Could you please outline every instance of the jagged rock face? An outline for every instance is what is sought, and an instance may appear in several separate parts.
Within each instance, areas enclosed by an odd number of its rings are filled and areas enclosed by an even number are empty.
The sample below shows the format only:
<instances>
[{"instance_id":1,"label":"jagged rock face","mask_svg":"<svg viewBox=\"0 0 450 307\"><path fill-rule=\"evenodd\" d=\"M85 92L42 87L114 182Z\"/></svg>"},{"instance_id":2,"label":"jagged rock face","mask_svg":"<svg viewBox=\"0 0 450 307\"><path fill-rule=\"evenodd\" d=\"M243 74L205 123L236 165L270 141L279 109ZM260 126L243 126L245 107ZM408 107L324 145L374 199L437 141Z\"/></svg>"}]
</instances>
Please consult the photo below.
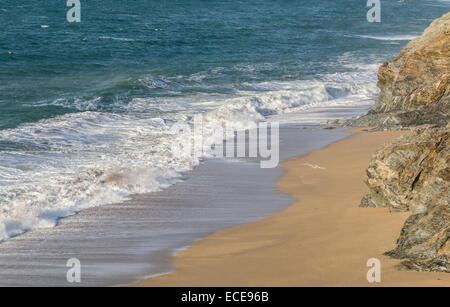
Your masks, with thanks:
<instances>
[{"instance_id":1,"label":"jagged rock face","mask_svg":"<svg viewBox=\"0 0 450 307\"><path fill-rule=\"evenodd\" d=\"M344 125L361 126L377 126L383 128L407 127L428 124L444 126L450 121L450 12L435 20L424 32L421 36L411 41L394 59L383 64L380 68L378 74L378 86L380 90L380 94L372 110L367 115L343 123Z\"/></svg>"},{"instance_id":2,"label":"jagged rock face","mask_svg":"<svg viewBox=\"0 0 450 307\"><path fill-rule=\"evenodd\" d=\"M430 205L426 212L412 215L408 218L403 227L395 249L385 254L396 258L433 258L441 256L450 256L449 244L450 230L450 212L448 194L445 198L438 199Z\"/></svg>"},{"instance_id":3,"label":"jagged rock face","mask_svg":"<svg viewBox=\"0 0 450 307\"><path fill-rule=\"evenodd\" d=\"M423 35L413 40L392 60L383 64L379 69L378 78L378 85L381 91L374 110L380 112L387 112L399 110L420 110L427 111L428 108L439 109L443 106L449 107L450 79L450 13L448 13L436 20L424 31Z\"/></svg>"},{"instance_id":4,"label":"jagged rock face","mask_svg":"<svg viewBox=\"0 0 450 307\"><path fill-rule=\"evenodd\" d=\"M450 263L447 257L443 256L440 256L427 261L419 260L411 260L403 261L398 267L399 270L412 270L430 272L441 272L450 273Z\"/></svg>"},{"instance_id":5,"label":"jagged rock face","mask_svg":"<svg viewBox=\"0 0 450 307\"><path fill-rule=\"evenodd\" d=\"M410 42L397 57L381 66L378 73L380 94L375 106L367 115L342 123L346 125L371 126L380 129L391 129L430 124L434 126L416 128L395 142L386 145L374 155L368 168L365 181L371 192L362 199L361 206L388 207L392 211L411 211L412 215L408 218L403 227L395 249L385 254L401 259L410 258L400 264L399 269L410 269L428 271L450 272L450 158L449 153L450 115L450 12L442 17L436 20L427 28L422 36Z\"/></svg>"},{"instance_id":6,"label":"jagged rock face","mask_svg":"<svg viewBox=\"0 0 450 307\"><path fill-rule=\"evenodd\" d=\"M375 153L367 170L367 174L364 180L370 189L370 195L364 199L363 204L374 207L388 207L393 211L410 211L414 214L423 213L428 207L440 194L449 192L450 171L449 164L449 128L430 127L413 129L410 133L387 145Z\"/></svg>"},{"instance_id":7,"label":"jagged rock face","mask_svg":"<svg viewBox=\"0 0 450 307\"><path fill-rule=\"evenodd\" d=\"M450 255L450 245L449 241L450 233L450 162L449 147L450 124L442 128L436 126L415 128L409 133L392 143L386 145L375 153L367 170L365 181L370 190L370 194L363 198L360 206L387 207L392 211L409 211L413 212L404 225L395 249L387 254L397 258L428 258L442 257L447 260ZM430 269L433 263L442 263L442 261L428 261L421 266L416 263L414 267L422 267ZM442 264L438 270L442 270Z\"/></svg>"}]
</instances>

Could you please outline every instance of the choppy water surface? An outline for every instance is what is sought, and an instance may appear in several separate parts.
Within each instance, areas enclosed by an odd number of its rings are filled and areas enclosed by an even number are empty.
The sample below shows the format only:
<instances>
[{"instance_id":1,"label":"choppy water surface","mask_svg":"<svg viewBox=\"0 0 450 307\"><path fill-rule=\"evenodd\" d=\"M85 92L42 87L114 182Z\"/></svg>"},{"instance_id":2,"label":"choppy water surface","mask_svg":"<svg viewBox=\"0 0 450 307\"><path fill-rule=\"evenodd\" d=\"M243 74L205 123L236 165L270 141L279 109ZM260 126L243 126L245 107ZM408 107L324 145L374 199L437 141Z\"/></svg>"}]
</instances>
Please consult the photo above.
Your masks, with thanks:
<instances>
[{"instance_id":1,"label":"choppy water surface","mask_svg":"<svg viewBox=\"0 0 450 307\"><path fill-rule=\"evenodd\" d=\"M305 117L311 108L359 107L372 103L376 92L376 72L379 64L395 55L412 37L418 36L431 21L449 10L449 1L382 1L382 24L367 23L365 1L240 1L236 0L224 1L82 1L82 22L74 25L67 22L65 1L4 0L0 5L0 192L0 241L6 240L31 229L53 227L58 219L87 208L122 201L134 194L159 191L181 180L180 175L200 162L196 158L182 159L172 155L171 142L177 136L170 133L169 127L176 121L190 121L193 115L201 113L209 123L226 123L236 128L245 128L249 123L264 120L274 116L280 120L301 120L316 124L327 117Z\"/></svg>"}]
</instances>

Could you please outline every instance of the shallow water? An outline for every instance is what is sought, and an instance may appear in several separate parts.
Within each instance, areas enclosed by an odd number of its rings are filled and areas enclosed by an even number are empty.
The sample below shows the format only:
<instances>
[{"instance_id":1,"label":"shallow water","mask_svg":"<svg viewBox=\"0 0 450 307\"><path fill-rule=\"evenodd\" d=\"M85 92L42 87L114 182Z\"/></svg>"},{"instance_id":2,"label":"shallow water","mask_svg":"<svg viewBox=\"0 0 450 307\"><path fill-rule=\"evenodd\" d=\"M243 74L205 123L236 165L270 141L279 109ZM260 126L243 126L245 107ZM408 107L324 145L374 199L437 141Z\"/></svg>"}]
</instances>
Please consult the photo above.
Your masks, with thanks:
<instances>
[{"instance_id":1,"label":"shallow water","mask_svg":"<svg viewBox=\"0 0 450 307\"><path fill-rule=\"evenodd\" d=\"M232 160L220 160L216 159L207 161L184 176L184 181L159 192L134 196L131 200L122 203L87 209L76 215L62 220L56 228L35 230L7 241L0 245L0 286L107 286L128 284L152 275L162 274L174 269L168 261L176 252L211 233L240 224L255 221L280 211L292 202L292 199L276 190L277 181L283 173L282 168L268 169L260 168L258 161ZM286 125L280 129L280 147L282 160L322 147L347 135L341 129L329 130L318 127L299 125ZM81 261L81 283L69 284L66 279L66 260L76 257Z\"/></svg>"}]
</instances>

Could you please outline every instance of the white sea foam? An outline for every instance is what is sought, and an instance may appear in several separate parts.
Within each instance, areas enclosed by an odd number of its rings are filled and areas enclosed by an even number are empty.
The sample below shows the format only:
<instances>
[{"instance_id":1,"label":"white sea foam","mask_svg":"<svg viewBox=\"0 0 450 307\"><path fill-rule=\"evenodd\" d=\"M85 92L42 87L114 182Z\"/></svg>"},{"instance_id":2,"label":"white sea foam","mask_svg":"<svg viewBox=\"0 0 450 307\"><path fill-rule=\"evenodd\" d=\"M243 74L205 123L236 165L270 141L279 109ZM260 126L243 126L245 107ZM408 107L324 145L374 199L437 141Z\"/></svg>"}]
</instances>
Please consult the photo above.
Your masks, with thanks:
<instances>
[{"instance_id":1,"label":"white sea foam","mask_svg":"<svg viewBox=\"0 0 450 307\"><path fill-rule=\"evenodd\" d=\"M325 170L326 168L321 166L309 163L304 163L304 165L310 167L314 169L318 169Z\"/></svg>"},{"instance_id":2,"label":"white sea foam","mask_svg":"<svg viewBox=\"0 0 450 307\"><path fill-rule=\"evenodd\" d=\"M357 35L356 37L371 39L375 40L392 41L409 41L414 39L418 37L420 35L401 35L385 36L381 36L363 35Z\"/></svg>"},{"instance_id":3,"label":"white sea foam","mask_svg":"<svg viewBox=\"0 0 450 307\"><path fill-rule=\"evenodd\" d=\"M124 41L128 42L135 41L134 39L126 38L115 37L105 36L100 36L100 39L106 39L118 41Z\"/></svg>"},{"instance_id":4,"label":"white sea foam","mask_svg":"<svg viewBox=\"0 0 450 307\"><path fill-rule=\"evenodd\" d=\"M118 114L87 111L23 125L18 128L0 131L0 141L13 145L0 153L0 242L31 229L55 226L58 219L90 207L122 201L133 194L157 191L178 182L181 174L199 163L197 158L173 154L171 144L178 136L170 132L171 124L177 121L191 121L194 114L203 113L205 125L222 123L236 130L246 129L250 123L269 119L274 116L300 113L314 106L357 105L372 99L377 92L375 67L359 65L360 70L352 73L341 73L319 76L316 80L302 81L279 81L250 84L232 96L197 96L190 98L141 98L116 106L128 112ZM95 109L98 98L84 103L78 102L79 108Z\"/></svg>"}]
</instances>

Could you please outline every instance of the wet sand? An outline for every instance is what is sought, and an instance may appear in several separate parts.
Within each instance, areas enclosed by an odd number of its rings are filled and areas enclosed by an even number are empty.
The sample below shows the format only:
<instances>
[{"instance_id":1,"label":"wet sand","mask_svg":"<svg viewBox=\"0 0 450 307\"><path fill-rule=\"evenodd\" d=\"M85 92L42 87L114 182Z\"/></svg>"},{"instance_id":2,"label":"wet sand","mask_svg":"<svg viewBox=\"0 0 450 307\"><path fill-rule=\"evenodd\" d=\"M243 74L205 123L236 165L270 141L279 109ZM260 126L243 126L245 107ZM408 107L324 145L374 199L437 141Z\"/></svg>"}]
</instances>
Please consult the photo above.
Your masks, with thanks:
<instances>
[{"instance_id":1,"label":"wet sand","mask_svg":"<svg viewBox=\"0 0 450 307\"><path fill-rule=\"evenodd\" d=\"M369 191L362 180L372 154L386 142L398 137L402 132L361 132L303 156L290 159L282 164L288 171L280 180L278 188L297 200L282 212L257 222L234 227L211 235L173 257L171 261L177 268L175 272L141 281L137 286L374 286L450 286L450 274L399 271L394 268L400 262L381 255L386 251L393 248L402 226L409 213L390 213L388 209L359 208L359 201ZM378 258L381 262L381 283L373 284L368 283L366 261L371 258Z\"/></svg>"},{"instance_id":2,"label":"wet sand","mask_svg":"<svg viewBox=\"0 0 450 307\"><path fill-rule=\"evenodd\" d=\"M152 276L172 272L175 268L169 261L174 254L211 234L238 225L251 223L276 214L290 205L294 199L276 189L277 182L285 172L282 168L261 169L258 159L210 159L203 162L193 170L183 174L183 181L157 192L147 194L135 195L128 201L87 209L75 215L60 220L56 228L44 228L31 231L0 244L0 286L114 286L131 284ZM349 135L341 129L326 130L322 127L299 124L290 124L280 126L280 161L288 159L328 145ZM68 283L66 278L67 270L66 264L69 258L78 258L81 263L81 283Z\"/></svg>"}]
</instances>

